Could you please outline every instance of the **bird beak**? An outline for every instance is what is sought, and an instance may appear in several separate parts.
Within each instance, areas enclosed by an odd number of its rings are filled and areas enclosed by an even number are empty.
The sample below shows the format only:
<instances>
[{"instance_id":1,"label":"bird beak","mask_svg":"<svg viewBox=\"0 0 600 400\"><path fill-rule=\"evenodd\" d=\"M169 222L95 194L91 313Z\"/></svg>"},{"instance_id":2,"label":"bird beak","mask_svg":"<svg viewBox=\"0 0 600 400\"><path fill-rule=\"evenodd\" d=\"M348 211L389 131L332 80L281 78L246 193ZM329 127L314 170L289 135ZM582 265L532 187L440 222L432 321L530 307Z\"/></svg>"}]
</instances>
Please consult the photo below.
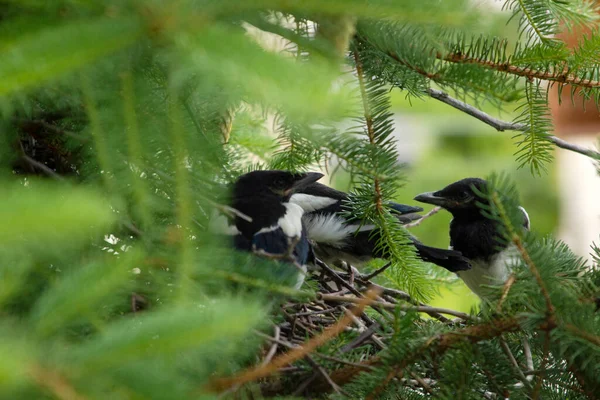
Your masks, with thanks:
<instances>
[{"instance_id":1,"label":"bird beak","mask_svg":"<svg viewBox=\"0 0 600 400\"><path fill-rule=\"evenodd\" d=\"M436 192L427 192L420 194L414 198L415 201L419 201L420 202L434 205L444 207L445 207L450 204L449 203L447 199L441 196L435 195L438 193Z\"/></svg>"},{"instance_id":2,"label":"bird beak","mask_svg":"<svg viewBox=\"0 0 600 400\"><path fill-rule=\"evenodd\" d=\"M308 172L310 173L305 173L303 177L296 181L291 188L286 191L286 194L291 194L296 192L306 187L322 178L324 176L322 173Z\"/></svg>"}]
</instances>

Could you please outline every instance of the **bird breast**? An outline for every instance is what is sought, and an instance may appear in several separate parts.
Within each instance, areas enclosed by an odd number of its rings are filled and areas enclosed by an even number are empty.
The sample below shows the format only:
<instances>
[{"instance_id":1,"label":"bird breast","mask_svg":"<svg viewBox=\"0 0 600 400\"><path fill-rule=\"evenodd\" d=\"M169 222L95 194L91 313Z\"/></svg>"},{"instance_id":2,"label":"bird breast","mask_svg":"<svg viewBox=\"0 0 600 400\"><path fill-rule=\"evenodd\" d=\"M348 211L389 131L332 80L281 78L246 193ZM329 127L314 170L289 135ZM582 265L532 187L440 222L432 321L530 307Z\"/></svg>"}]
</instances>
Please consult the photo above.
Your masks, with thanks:
<instances>
[{"instance_id":1,"label":"bird breast","mask_svg":"<svg viewBox=\"0 0 600 400\"><path fill-rule=\"evenodd\" d=\"M481 285L499 285L505 282L510 274L512 265L518 263L519 257L517 249L513 246L510 246L494 255L488 260L476 259L470 259L471 269L457 272L458 275L472 291L481 298L485 297L486 288Z\"/></svg>"}]
</instances>

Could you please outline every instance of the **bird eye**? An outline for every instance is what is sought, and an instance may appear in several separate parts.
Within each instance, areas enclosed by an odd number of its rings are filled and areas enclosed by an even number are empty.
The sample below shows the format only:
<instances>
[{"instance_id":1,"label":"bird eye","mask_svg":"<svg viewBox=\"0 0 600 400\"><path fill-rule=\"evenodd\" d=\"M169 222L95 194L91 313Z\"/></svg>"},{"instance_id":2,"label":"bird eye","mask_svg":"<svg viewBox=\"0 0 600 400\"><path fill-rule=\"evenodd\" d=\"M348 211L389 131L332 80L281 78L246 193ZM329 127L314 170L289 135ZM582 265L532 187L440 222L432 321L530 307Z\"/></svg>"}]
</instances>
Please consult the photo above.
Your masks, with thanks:
<instances>
[{"instance_id":1,"label":"bird eye","mask_svg":"<svg viewBox=\"0 0 600 400\"><path fill-rule=\"evenodd\" d=\"M281 187L285 186L285 181L283 179L279 178L277 179L275 179L273 183L274 187L279 188L283 188Z\"/></svg>"},{"instance_id":2,"label":"bird eye","mask_svg":"<svg viewBox=\"0 0 600 400\"><path fill-rule=\"evenodd\" d=\"M460 192L458 197L459 197L460 200L465 200L469 198L469 193L465 191L461 191L463 192Z\"/></svg>"}]
</instances>

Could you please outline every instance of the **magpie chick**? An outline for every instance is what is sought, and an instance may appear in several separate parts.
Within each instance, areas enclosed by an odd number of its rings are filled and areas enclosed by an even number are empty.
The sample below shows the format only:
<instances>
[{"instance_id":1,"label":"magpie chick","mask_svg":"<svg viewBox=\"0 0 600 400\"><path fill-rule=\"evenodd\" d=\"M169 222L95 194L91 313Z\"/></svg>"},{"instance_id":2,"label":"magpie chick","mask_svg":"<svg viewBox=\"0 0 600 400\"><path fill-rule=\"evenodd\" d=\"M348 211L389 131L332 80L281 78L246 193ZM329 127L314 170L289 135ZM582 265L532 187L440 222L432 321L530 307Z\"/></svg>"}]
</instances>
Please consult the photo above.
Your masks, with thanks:
<instances>
[{"instance_id":1,"label":"magpie chick","mask_svg":"<svg viewBox=\"0 0 600 400\"><path fill-rule=\"evenodd\" d=\"M319 173L311 173L295 174L283 171L253 171L239 177L234 185L231 206L246 216L252 218L251 222L239 216L235 217L234 226L230 226L228 233L234 235L234 245L238 250L251 251L261 250L271 255L286 256L289 252L295 262L301 267L302 271L294 288L299 289L303 284L306 273L306 265L311 259L312 253L302 221L303 209L296 204L289 202L290 196L296 191L320 179L323 175Z\"/></svg>"},{"instance_id":2,"label":"magpie chick","mask_svg":"<svg viewBox=\"0 0 600 400\"><path fill-rule=\"evenodd\" d=\"M501 243L497 241L498 233L498 222L485 217L476 203L488 204L487 200L478 196L476 191L485 193L487 189L487 181L477 178L466 178L451 184L439 191L420 194L414 200L442 207L451 213L453 218L450 224L450 248L459 251L470 260L472 270L456 272L459 276L471 290L481 298L485 298L485 289L483 285L496 285L501 284L507 280L510 274L510 266L514 260L518 258L518 252L514 246ZM519 207L523 215L523 228L530 230L530 222L528 214L523 207Z\"/></svg>"},{"instance_id":3,"label":"magpie chick","mask_svg":"<svg viewBox=\"0 0 600 400\"><path fill-rule=\"evenodd\" d=\"M376 245L380 239L380 235L375 225L365 223L362 221L349 219L346 212L350 210L347 194L316 182L302 188L292 195L290 202L297 204L304 210L303 218L309 238L313 243L316 255L326 262L333 263L342 260L358 266L374 258L387 258ZM433 263L453 272L470 269L468 261L457 251L441 249L426 246L413 237L411 238L419 257L424 261ZM424 209L396 203L390 203L400 223L405 224L422 217L416 213Z\"/></svg>"}]
</instances>

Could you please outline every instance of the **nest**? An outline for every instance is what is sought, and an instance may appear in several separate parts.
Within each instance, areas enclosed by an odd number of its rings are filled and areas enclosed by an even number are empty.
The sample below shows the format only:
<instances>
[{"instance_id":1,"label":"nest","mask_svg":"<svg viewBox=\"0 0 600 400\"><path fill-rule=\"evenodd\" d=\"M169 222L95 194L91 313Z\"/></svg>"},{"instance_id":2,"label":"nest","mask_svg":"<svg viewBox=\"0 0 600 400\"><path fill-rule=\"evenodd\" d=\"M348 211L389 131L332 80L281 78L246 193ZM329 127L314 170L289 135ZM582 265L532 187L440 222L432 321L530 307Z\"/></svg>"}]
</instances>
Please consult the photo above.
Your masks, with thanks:
<instances>
[{"instance_id":1,"label":"nest","mask_svg":"<svg viewBox=\"0 0 600 400\"><path fill-rule=\"evenodd\" d=\"M387 268L389 264L370 274L362 274L354 267L342 262L341 270L336 270L321 261L317 261L318 270L312 275L318 286L317 298L309 302L290 301L281 306L283 320L272 328L272 333L256 332L267 341L259 368L266 369L270 367L275 377L264 378L260 383L262 396L289 395L312 398L316 395L331 391L345 394L340 387L360 371L368 370L380 351L386 349L393 332L383 321L393 318L395 312L413 311L426 314L444 324L452 324L470 319L469 314L429 306L415 301L405 292L376 284L372 280ZM323 352L312 351L322 347L330 338L348 332L351 339L339 347ZM428 383L407 379L405 384L422 388ZM362 312L367 305L371 311ZM442 314L456 317L451 319ZM286 361L299 361L292 364ZM295 356L289 357L294 352Z\"/></svg>"}]
</instances>

